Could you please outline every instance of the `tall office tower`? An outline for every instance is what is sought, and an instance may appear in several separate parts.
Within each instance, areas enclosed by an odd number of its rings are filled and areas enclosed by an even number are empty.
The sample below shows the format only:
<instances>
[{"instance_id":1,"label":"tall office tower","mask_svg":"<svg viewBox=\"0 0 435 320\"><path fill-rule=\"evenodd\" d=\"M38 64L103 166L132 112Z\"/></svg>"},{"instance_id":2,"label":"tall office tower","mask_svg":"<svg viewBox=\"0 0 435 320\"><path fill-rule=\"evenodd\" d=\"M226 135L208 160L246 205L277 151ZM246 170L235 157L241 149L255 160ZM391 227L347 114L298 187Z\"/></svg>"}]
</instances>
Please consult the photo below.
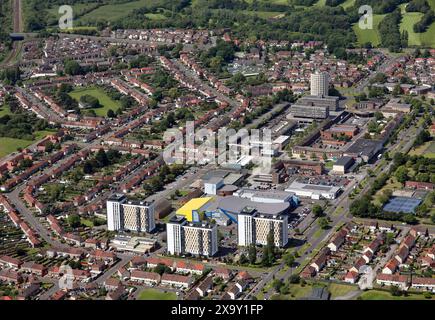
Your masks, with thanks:
<instances>
[{"instance_id":1,"label":"tall office tower","mask_svg":"<svg viewBox=\"0 0 435 320\"><path fill-rule=\"evenodd\" d=\"M107 201L107 216L108 230L113 231L120 231L124 230L140 232L152 232L155 228L154 203L139 201L129 201L123 194L114 194Z\"/></svg>"},{"instance_id":2,"label":"tall office tower","mask_svg":"<svg viewBox=\"0 0 435 320\"><path fill-rule=\"evenodd\" d=\"M180 254L189 253L193 255L212 256L216 254L218 250L217 231L217 226L204 222L188 222L184 217L176 216L167 223L167 236L168 254Z\"/></svg>"},{"instance_id":3,"label":"tall office tower","mask_svg":"<svg viewBox=\"0 0 435 320\"><path fill-rule=\"evenodd\" d=\"M248 246L253 243L257 245L266 245L268 236L272 231L275 246L280 247L284 247L288 242L288 216L285 214L265 214L257 212L254 208L246 208L238 214L238 246Z\"/></svg>"},{"instance_id":4,"label":"tall office tower","mask_svg":"<svg viewBox=\"0 0 435 320\"><path fill-rule=\"evenodd\" d=\"M317 96L324 97L328 96L329 90L329 77L328 73L324 72L318 72L318 71L312 74L311 75L311 96Z\"/></svg>"}]
</instances>

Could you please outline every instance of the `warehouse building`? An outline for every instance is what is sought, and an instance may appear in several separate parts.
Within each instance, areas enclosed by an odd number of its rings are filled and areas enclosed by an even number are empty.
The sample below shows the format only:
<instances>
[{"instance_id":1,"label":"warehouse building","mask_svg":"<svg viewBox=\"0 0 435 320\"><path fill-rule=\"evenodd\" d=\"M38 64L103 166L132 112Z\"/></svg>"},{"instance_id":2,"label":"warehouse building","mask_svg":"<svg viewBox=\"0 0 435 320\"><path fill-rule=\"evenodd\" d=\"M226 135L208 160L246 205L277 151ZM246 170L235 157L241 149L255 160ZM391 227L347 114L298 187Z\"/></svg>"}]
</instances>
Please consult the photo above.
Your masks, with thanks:
<instances>
[{"instance_id":1,"label":"warehouse building","mask_svg":"<svg viewBox=\"0 0 435 320\"><path fill-rule=\"evenodd\" d=\"M336 199L342 189L340 187L324 185L307 184L294 181L287 187L285 191L295 193L297 197L309 198L314 200L325 199L332 200Z\"/></svg>"}]
</instances>

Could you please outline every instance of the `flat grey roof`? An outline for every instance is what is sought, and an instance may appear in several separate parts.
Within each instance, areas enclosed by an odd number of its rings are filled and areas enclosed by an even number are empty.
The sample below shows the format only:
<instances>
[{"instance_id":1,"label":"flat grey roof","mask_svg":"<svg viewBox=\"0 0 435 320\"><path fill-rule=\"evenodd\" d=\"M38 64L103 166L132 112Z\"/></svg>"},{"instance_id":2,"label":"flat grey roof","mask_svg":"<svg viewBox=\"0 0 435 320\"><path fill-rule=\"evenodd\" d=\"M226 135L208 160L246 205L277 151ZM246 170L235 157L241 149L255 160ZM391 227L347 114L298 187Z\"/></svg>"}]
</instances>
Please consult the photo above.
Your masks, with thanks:
<instances>
[{"instance_id":1,"label":"flat grey roof","mask_svg":"<svg viewBox=\"0 0 435 320\"><path fill-rule=\"evenodd\" d=\"M354 159L352 157L348 156L344 156L340 158L335 162L334 166L335 165L341 165L345 166L348 165L354 161Z\"/></svg>"},{"instance_id":2,"label":"flat grey roof","mask_svg":"<svg viewBox=\"0 0 435 320\"><path fill-rule=\"evenodd\" d=\"M229 196L225 197L217 197L216 201L212 201L210 205L205 208L206 211L211 211L215 210L220 209L236 214L241 212L245 207L249 207L254 208L261 214L278 215L284 212L289 209L290 205L291 204L287 202L283 203L267 203L254 202L248 199L234 196Z\"/></svg>"},{"instance_id":3,"label":"flat grey roof","mask_svg":"<svg viewBox=\"0 0 435 320\"><path fill-rule=\"evenodd\" d=\"M361 138L355 141L346 151L346 153L350 153L363 154L368 155L372 153L378 148L382 147L382 142L378 140L365 139Z\"/></svg>"}]
</instances>

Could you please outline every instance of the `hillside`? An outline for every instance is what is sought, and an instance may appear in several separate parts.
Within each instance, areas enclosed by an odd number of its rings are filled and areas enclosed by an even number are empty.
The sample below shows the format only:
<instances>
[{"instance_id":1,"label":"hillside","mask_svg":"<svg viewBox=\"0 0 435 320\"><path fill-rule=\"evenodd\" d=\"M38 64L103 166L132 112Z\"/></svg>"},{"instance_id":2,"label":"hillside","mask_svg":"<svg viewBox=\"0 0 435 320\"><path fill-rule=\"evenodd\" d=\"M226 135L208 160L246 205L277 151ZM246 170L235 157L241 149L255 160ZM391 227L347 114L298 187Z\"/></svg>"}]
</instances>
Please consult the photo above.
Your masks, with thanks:
<instances>
[{"instance_id":1,"label":"hillside","mask_svg":"<svg viewBox=\"0 0 435 320\"><path fill-rule=\"evenodd\" d=\"M368 42L375 46L380 46L381 42L378 26L389 12L377 12L374 16L374 30L359 30L357 22L359 18L356 6L362 1L356 0L247 0L229 0L225 1L211 0L188 0L178 1L176 5L170 0L78 0L72 1L75 14L75 26L82 27L101 27L106 26L132 28L177 27L220 28L230 28L238 35L242 37L271 38L275 37L292 39L296 36L304 35L305 39L324 40L328 43L335 43L339 46L351 43L362 45ZM36 31L48 26L55 26L58 18L57 7L65 1L57 0L52 0L46 3L35 0L23 0L25 4L25 24L28 31ZM420 21L423 13L405 11L406 3L400 5L403 17L399 27L401 32L408 31L408 46L425 46L435 48L435 22L423 33L415 33L413 29L414 24ZM32 15L35 10L46 11L47 15ZM435 10L435 0L427 0L428 4ZM346 41L337 40L341 32ZM347 22L351 24L351 30L345 30ZM401 3L393 0L390 3ZM328 7L331 3L336 7ZM336 28L333 23L339 24Z\"/></svg>"}]
</instances>

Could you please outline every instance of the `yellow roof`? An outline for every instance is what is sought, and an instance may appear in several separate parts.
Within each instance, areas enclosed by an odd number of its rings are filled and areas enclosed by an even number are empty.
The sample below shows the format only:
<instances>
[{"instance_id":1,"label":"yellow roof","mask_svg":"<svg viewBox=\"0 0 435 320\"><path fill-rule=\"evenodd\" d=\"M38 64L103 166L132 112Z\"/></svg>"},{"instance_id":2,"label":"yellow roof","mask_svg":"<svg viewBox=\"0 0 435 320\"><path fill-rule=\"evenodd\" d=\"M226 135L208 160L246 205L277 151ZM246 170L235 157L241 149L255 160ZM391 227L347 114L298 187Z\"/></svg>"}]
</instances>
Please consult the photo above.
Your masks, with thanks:
<instances>
[{"instance_id":1,"label":"yellow roof","mask_svg":"<svg viewBox=\"0 0 435 320\"><path fill-rule=\"evenodd\" d=\"M188 221L192 221L193 219L192 215L192 211L197 211L199 210L213 198L211 197L205 197L201 198L198 198L192 199L179 209L176 212L177 215L185 216Z\"/></svg>"}]
</instances>

